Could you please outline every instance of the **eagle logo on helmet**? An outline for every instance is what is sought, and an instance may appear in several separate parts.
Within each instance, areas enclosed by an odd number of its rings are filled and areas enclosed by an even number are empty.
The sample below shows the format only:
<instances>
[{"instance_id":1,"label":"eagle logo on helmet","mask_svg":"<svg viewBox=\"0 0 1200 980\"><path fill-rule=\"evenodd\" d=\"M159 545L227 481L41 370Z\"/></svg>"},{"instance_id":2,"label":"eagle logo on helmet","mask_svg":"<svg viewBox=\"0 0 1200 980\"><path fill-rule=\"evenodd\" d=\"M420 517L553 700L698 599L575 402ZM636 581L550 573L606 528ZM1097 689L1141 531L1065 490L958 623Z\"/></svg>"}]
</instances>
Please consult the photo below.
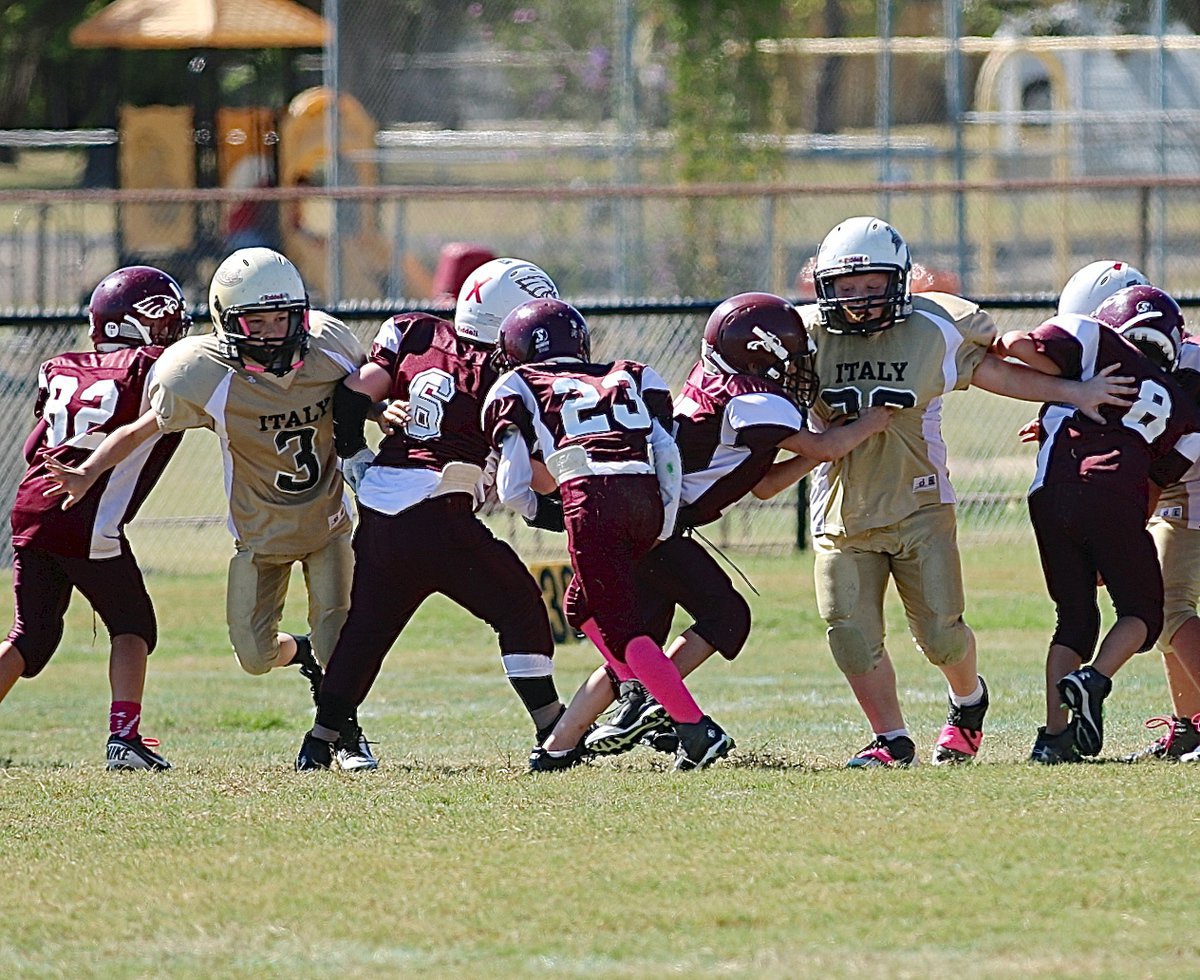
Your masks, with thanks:
<instances>
[{"instance_id":1,"label":"eagle logo on helmet","mask_svg":"<svg viewBox=\"0 0 1200 980\"><path fill-rule=\"evenodd\" d=\"M527 272L514 274L511 278L513 282L532 297L536 299L547 298L557 298L558 294L556 287L546 274L539 269L535 269L531 267Z\"/></svg>"}]
</instances>

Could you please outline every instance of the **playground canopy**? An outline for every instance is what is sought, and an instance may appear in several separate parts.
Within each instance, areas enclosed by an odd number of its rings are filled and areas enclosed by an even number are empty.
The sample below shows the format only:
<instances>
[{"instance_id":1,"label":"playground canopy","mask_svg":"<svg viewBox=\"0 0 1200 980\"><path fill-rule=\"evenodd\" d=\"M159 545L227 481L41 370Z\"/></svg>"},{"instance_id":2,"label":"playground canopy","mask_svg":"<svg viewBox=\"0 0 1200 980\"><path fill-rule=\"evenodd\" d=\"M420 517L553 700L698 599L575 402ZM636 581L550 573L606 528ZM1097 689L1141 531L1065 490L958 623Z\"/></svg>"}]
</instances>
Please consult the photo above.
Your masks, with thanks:
<instances>
[{"instance_id":1,"label":"playground canopy","mask_svg":"<svg viewBox=\"0 0 1200 980\"><path fill-rule=\"evenodd\" d=\"M329 26L321 16L290 0L116 0L71 30L70 42L78 48L112 48L136 50L206 48L247 49L293 47L322 48L328 40Z\"/></svg>"}]
</instances>

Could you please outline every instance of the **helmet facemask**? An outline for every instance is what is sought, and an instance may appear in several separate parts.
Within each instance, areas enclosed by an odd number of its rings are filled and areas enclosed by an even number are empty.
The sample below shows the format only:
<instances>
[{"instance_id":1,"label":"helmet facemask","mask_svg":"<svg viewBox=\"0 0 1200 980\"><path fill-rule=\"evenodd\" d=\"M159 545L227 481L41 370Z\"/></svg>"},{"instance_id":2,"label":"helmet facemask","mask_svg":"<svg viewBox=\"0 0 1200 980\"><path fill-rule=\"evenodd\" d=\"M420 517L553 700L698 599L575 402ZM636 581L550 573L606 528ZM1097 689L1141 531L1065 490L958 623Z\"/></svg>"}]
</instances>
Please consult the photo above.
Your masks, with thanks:
<instances>
[{"instance_id":1,"label":"helmet facemask","mask_svg":"<svg viewBox=\"0 0 1200 980\"><path fill-rule=\"evenodd\" d=\"M273 306L265 305L242 308L231 308L220 312L222 328L218 341L220 356L240 361L246 370L257 373L269 373L281 377L302 366L308 347L309 336L308 309L306 305ZM246 320L249 316L275 313L285 309L288 318L286 335L278 337L254 336Z\"/></svg>"},{"instance_id":2,"label":"helmet facemask","mask_svg":"<svg viewBox=\"0 0 1200 980\"><path fill-rule=\"evenodd\" d=\"M823 315L828 332L834 334L871 335L890 328L911 311L911 302L908 292L909 270L893 266L869 266L847 270L841 269L818 271L814 278L819 310ZM874 290L858 295L837 295L835 282L845 274L880 273L889 277L884 290Z\"/></svg>"}]
</instances>

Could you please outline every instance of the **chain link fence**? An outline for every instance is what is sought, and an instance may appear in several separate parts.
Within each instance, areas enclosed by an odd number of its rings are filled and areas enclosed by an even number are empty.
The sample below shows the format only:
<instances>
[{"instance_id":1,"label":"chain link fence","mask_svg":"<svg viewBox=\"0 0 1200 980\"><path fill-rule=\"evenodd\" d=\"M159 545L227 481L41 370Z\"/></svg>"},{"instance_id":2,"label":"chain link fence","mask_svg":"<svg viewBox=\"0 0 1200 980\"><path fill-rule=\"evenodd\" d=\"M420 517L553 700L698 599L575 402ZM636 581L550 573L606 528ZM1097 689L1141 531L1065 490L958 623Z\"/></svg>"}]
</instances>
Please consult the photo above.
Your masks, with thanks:
<instances>
[{"instance_id":1,"label":"chain link fence","mask_svg":"<svg viewBox=\"0 0 1200 980\"><path fill-rule=\"evenodd\" d=\"M964 537L1003 542L1029 533L1024 498L1033 470L1033 448L1018 442L1017 429L1035 413L1037 407L972 389L945 397L944 432L949 448L952 476L960 498L960 524ZM129 532L143 566L156 572L179 573L221 569L232 555L217 439L206 431L187 432L181 447ZM25 467L19 450L31 425L38 364L60 351L88 347L85 328L76 321L30 323L0 328L0 509L8 510ZM647 305L635 307L584 308L592 328L597 358L631 357L652 364L677 391L698 354L699 338L711 307L703 304ZM767 502L748 497L703 533L722 550L783 552L795 548L806 536L802 493L792 489ZM487 515L488 523L530 560L563 557L563 536L530 530L515 516L505 512ZM999 330L1033 327L1050 312L1046 307L1028 304L994 310ZM346 317L365 344L371 342L381 317L355 314Z\"/></svg>"}]
</instances>

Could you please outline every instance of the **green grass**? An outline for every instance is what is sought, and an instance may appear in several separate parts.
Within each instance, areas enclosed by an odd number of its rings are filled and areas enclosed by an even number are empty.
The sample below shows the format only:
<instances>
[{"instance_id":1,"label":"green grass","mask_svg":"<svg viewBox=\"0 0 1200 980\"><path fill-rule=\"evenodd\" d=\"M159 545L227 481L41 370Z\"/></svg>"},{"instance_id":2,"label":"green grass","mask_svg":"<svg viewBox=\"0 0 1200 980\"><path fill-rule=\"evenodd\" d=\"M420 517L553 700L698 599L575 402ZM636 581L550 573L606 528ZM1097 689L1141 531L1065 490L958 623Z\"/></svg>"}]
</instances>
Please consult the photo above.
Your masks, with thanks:
<instances>
[{"instance_id":1,"label":"green grass","mask_svg":"<svg viewBox=\"0 0 1200 980\"><path fill-rule=\"evenodd\" d=\"M91 613L77 601L60 654L37 681L20 683L0 710L1 907L9 911L0 941L0 974L7 976L614 976L1072 976L1186 975L1200 972L1192 902L1177 897L1190 875L1198 832L1193 767L1102 764L1042 769L1023 764L1040 711L1042 658L1052 618L1028 536L1001 546L965 538L969 607L994 701L982 761L971 769L849 772L839 766L866 738L861 718L827 653L812 597L810 555L744 559L757 588L755 633L741 661L706 665L694 680L699 698L739 741L733 757L710 771L686 775L667 772L664 759L642 750L567 773L532 778L523 772L530 727L502 675L489 629L439 599L428 603L390 656L362 714L383 762L375 774L294 774L290 763L312 713L301 678L285 672L258 679L240 673L226 644L220 577L152 576L164 641L152 660L144 724L177 768L166 774L109 774L101 768L106 706L105 643L92 640ZM1161 670L1154 655L1137 659L1119 677L1108 711L1109 760L1147 740L1139 722L1166 704ZM925 758L944 715L944 687L914 649L893 599L888 624L909 720ZM571 690L594 662L584 647L570 646L559 652L560 685ZM284 624L301 627L295 604Z\"/></svg>"}]
</instances>

